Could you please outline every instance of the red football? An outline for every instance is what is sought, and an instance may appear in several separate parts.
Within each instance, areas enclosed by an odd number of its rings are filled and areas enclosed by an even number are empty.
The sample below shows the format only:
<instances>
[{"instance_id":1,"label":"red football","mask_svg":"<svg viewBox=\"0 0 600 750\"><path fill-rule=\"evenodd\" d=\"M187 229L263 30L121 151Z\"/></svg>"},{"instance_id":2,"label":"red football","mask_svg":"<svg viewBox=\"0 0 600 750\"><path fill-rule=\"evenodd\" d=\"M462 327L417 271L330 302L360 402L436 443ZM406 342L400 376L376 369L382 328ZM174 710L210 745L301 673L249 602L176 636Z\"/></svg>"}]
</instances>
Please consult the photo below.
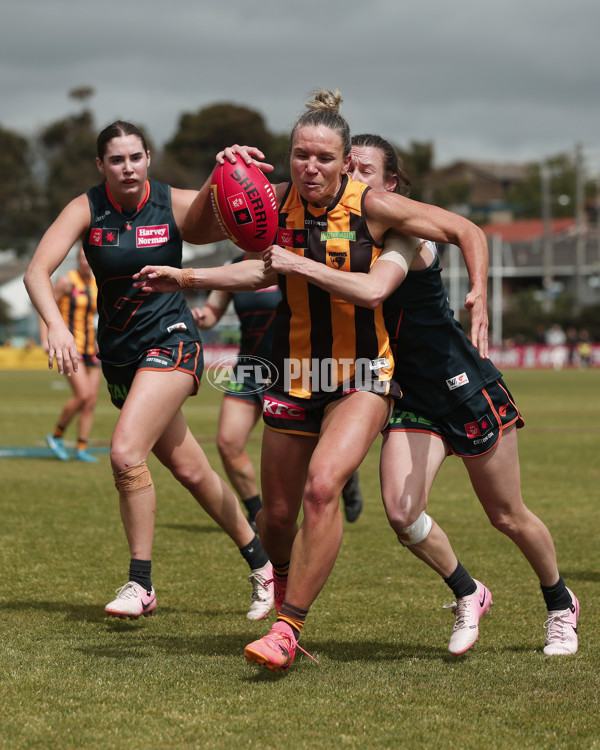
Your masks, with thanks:
<instances>
[{"instance_id":1,"label":"red football","mask_svg":"<svg viewBox=\"0 0 600 750\"><path fill-rule=\"evenodd\" d=\"M211 176L211 201L220 225L231 241L245 251L262 252L275 241L278 223L278 208L275 193L267 178L255 164L247 165L238 157L235 165L228 162L216 166Z\"/></svg>"}]
</instances>

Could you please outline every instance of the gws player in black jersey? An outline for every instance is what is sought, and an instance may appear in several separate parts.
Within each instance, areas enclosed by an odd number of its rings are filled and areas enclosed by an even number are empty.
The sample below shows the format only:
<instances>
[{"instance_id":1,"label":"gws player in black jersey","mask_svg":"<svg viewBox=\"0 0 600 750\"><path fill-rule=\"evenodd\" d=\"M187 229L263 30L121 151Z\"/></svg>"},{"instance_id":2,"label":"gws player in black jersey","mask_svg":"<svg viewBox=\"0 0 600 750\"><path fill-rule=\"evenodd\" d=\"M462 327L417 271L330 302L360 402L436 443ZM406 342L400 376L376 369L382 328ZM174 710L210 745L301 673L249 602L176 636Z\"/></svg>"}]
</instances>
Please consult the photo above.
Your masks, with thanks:
<instances>
[{"instance_id":1,"label":"gws player in black jersey","mask_svg":"<svg viewBox=\"0 0 600 750\"><path fill-rule=\"evenodd\" d=\"M498 370L487 357L481 358L454 317L448 303L435 243L406 240L410 262L405 270L380 258L369 275L329 273L319 264L293 269L330 290L333 279L338 293L353 302L371 306L387 295L383 308L394 355L394 377L402 386L403 396L397 403L384 435L381 457L381 488L387 516L400 542L442 576L457 598L450 607L456 616L449 646L450 653L460 655L472 647L478 638L480 616L490 608L491 594L485 586L471 577L455 556L447 536L426 511L431 486L445 457L453 454L462 458L474 489L491 523L517 544L539 579L547 610L545 655L576 653L579 603L559 574L553 540L545 524L525 505L521 494L517 429L525 424ZM352 138L350 175L377 190L401 191L410 184L390 143L376 135L359 135ZM290 255L276 249L269 251L271 265L282 273Z\"/></svg>"},{"instance_id":2,"label":"gws player in black jersey","mask_svg":"<svg viewBox=\"0 0 600 750\"><path fill-rule=\"evenodd\" d=\"M249 566L253 588L249 619L262 619L273 606L271 566L256 534L250 526L229 486L215 473L187 425L181 408L186 399L198 392L203 366L202 344L183 295L147 294L133 287L131 275L150 259L181 267L182 241L180 226L197 192L176 189L146 177L151 158L143 133L132 124L118 121L104 129L98 136L96 164L105 181L71 201L45 233L27 270L25 282L29 295L48 328L49 367L55 358L59 372L70 374L78 368L78 351L73 335L64 322L54 298L50 276L80 237L98 284L98 335L99 355L113 403L121 410L112 436L110 458L120 501L121 515L131 555L128 580L104 610L111 616L136 618L154 611L156 598L151 579L151 560L155 521L156 493L146 461L151 450L236 543Z\"/></svg>"},{"instance_id":3,"label":"gws player in black jersey","mask_svg":"<svg viewBox=\"0 0 600 750\"><path fill-rule=\"evenodd\" d=\"M197 326L202 330L210 329L221 319L231 302L240 323L240 348L233 372L234 378L229 382L221 407L217 439L217 446L228 477L246 509L249 521L254 528L256 515L262 506L254 467L246 451L246 445L252 430L262 415L264 386L267 380L267 365L262 363L270 361L276 310L281 298L281 293L276 283L261 289L233 292L215 290L211 291L203 307L190 309ZM358 471L354 473L342 490L345 515L348 522L356 522L362 510L363 500L359 484ZM233 264L253 256L241 255L234 259ZM260 383L256 381L257 373L256 367L259 371Z\"/></svg>"},{"instance_id":4,"label":"gws player in black jersey","mask_svg":"<svg viewBox=\"0 0 600 750\"><path fill-rule=\"evenodd\" d=\"M257 518L260 536L274 566L279 615L270 633L245 647L245 657L272 670L287 669L292 663L308 610L328 579L342 542L343 524L339 506L340 492L388 421L393 398L401 393L393 377L393 359L381 307L350 304L300 277L268 274L269 279L277 278L283 301L278 307L272 359L275 383L263 405L262 475L263 508ZM460 246L466 261L472 285L467 302L473 308L472 339L487 353L487 241L479 228L460 216L386 192L371 190L369 186L347 178L351 145L349 126L339 112L341 94L322 90L315 95L291 131L290 182L273 186L279 202L278 244L291 261L312 258L316 264L343 277L364 276L381 255L385 233L390 229ZM182 285L203 286L217 269L186 269L182 272L149 266L140 270L142 288L172 291ZM204 186L185 219L191 242L208 241L212 210ZM250 161L263 158L261 151L251 147L232 146L216 158ZM225 286L218 282L208 288L231 289L237 274L223 274ZM298 528L298 519L301 506L304 518Z\"/></svg>"}]
</instances>

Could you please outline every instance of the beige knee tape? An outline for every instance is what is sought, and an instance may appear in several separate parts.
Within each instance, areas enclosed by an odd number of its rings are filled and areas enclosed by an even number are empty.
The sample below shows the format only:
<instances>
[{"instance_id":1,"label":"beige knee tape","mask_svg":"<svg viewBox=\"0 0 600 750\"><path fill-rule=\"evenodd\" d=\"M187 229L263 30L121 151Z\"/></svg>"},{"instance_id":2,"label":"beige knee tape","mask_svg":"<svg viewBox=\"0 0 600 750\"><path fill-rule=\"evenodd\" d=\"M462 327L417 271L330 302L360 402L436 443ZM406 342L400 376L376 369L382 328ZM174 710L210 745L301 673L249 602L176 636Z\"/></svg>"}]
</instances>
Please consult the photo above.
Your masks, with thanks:
<instances>
[{"instance_id":1,"label":"beige knee tape","mask_svg":"<svg viewBox=\"0 0 600 750\"><path fill-rule=\"evenodd\" d=\"M130 497L137 495L149 490L153 487L152 479L145 460L119 471L113 473L115 484L121 498Z\"/></svg>"}]
</instances>

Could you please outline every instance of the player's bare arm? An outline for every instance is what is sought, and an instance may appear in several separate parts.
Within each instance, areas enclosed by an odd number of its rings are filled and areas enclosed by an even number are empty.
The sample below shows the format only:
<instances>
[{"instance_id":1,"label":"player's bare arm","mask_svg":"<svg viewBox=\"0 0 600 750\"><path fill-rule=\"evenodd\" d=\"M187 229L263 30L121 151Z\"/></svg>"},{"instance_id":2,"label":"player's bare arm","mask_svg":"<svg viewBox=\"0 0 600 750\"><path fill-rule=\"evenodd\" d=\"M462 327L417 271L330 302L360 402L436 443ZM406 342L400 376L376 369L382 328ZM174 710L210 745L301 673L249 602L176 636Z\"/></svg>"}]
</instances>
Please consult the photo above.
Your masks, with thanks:
<instances>
[{"instance_id":1,"label":"player's bare arm","mask_svg":"<svg viewBox=\"0 0 600 750\"><path fill-rule=\"evenodd\" d=\"M192 244L206 244L227 239L226 235L219 224L210 200L210 177L198 192L190 205L180 226L181 233L183 240Z\"/></svg>"},{"instance_id":2,"label":"player's bare arm","mask_svg":"<svg viewBox=\"0 0 600 750\"><path fill-rule=\"evenodd\" d=\"M32 302L48 329L48 364L51 369L55 358L59 373L68 375L78 370L78 354L74 339L63 319L56 302L51 280L52 275L80 237L90 227L91 215L87 196L83 194L71 201L62 211L45 233L28 268L23 281Z\"/></svg>"},{"instance_id":3,"label":"player's bare arm","mask_svg":"<svg viewBox=\"0 0 600 750\"><path fill-rule=\"evenodd\" d=\"M379 239L385 229L391 227L406 234L442 243L454 244L461 249L470 280L470 290L465 299L465 307L471 316L471 341L483 359L488 357L487 279L489 257L486 238L483 232L473 223L462 217L435 206L420 203L396 194L372 190L364 197L369 227L375 239Z\"/></svg>"},{"instance_id":4,"label":"player's bare arm","mask_svg":"<svg viewBox=\"0 0 600 750\"><path fill-rule=\"evenodd\" d=\"M274 244L263 255L266 270L288 275L296 275L345 300L359 306L375 309L392 293L405 278L406 270L397 263L376 261L368 273L353 273L343 272L312 260L295 254Z\"/></svg>"},{"instance_id":5,"label":"player's bare arm","mask_svg":"<svg viewBox=\"0 0 600 750\"><path fill-rule=\"evenodd\" d=\"M265 270L262 260L256 259L230 265L210 268L180 269L168 266L147 265L134 275L134 287L146 292L174 292L185 288L233 291L256 290L271 286L277 282L276 274Z\"/></svg>"}]
</instances>

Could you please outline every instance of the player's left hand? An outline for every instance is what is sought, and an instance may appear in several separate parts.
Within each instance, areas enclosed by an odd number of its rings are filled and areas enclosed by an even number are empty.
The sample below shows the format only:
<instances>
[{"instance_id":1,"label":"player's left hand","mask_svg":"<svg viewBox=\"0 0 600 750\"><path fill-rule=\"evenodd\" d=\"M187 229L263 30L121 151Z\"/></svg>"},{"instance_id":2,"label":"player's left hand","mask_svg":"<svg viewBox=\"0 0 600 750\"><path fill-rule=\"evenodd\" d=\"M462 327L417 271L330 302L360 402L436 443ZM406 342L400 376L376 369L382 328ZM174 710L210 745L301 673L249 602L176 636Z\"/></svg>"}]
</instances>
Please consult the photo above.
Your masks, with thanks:
<instances>
[{"instance_id":1,"label":"player's left hand","mask_svg":"<svg viewBox=\"0 0 600 750\"><path fill-rule=\"evenodd\" d=\"M159 266L147 265L132 277L134 280L133 286L138 289L145 292L159 292L166 293L178 291L182 288L182 269L166 266Z\"/></svg>"},{"instance_id":2,"label":"player's left hand","mask_svg":"<svg viewBox=\"0 0 600 750\"><path fill-rule=\"evenodd\" d=\"M293 275L298 264L303 260L293 253L277 245L272 245L265 250L262 255L264 266L266 272L273 272L286 275Z\"/></svg>"},{"instance_id":3,"label":"player's left hand","mask_svg":"<svg viewBox=\"0 0 600 750\"><path fill-rule=\"evenodd\" d=\"M56 324L51 323L48 327L48 366L51 370L55 359L59 373L69 376L78 370L79 357L76 344L73 335L63 322L61 320Z\"/></svg>"},{"instance_id":4,"label":"player's left hand","mask_svg":"<svg viewBox=\"0 0 600 750\"><path fill-rule=\"evenodd\" d=\"M465 308L470 315L471 323L471 342L474 347L478 349L480 358L485 359L489 359L488 346L488 327L487 298L471 290L466 296L465 301Z\"/></svg>"},{"instance_id":5,"label":"player's left hand","mask_svg":"<svg viewBox=\"0 0 600 750\"><path fill-rule=\"evenodd\" d=\"M234 165L239 157L246 165L254 164L265 173L274 171L274 166L264 161L265 156L263 152L257 148L252 146L243 146L235 144L219 152L216 156L216 160L217 164L222 164L227 160Z\"/></svg>"}]
</instances>

